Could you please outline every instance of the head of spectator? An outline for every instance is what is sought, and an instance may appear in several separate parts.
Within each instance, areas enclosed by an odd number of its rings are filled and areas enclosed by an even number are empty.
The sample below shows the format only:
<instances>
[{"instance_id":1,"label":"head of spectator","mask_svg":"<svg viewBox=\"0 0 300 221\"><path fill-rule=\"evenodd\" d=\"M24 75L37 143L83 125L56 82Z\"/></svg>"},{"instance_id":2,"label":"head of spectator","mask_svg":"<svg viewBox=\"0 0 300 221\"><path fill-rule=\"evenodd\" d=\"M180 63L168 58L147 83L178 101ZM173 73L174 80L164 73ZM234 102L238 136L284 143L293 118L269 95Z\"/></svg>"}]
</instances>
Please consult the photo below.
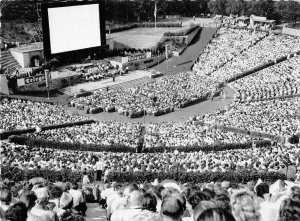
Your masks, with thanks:
<instances>
[{"instance_id":1,"label":"head of spectator","mask_svg":"<svg viewBox=\"0 0 300 221\"><path fill-rule=\"evenodd\" d=\"M300 220L300 201L291 199L285 199L281 204L279 212L279 216L278 221L293 221Z\"/></svg>"},{"instance_id":2,"label":"head of spectator","mask_svg":"<svg viewBox=\"0 0 300 221\"><path fill-rule=\"evenodd\" d=\"M215 196L215 202L218 207L228 211L229 212L231 212L230 202L230 198L229 198L228 194L224 193L220 193Z\"/></svg>"},{"instance_id":3,"label":"head of spectator","mask_svg":"<svg viewBox=\"0 0 300 221\"><path fill-rule=\"evenodd\" d=\"M143 209L148 210L154 212L156 212L157 207L155 206L157 206L157 202L156 198L154 194L150 192L145 192L147 193L143 194L142 201L142 205Z\"/></svg>"},{"instance_id":4,"label":"head of spectator","mask_svg":"<svg viewBox=\"0 0 300 221\"><path fill-rule=\"evenodd\" d=\"M1 189L0 192L0 206L5 210L7 210L12 200L12 195L9 189Z\"/></svg>"},{"instance_id":5,"label":"head of spectator","mask_svg":"<svg viewBox=\"0 0 300 221\"><path fill-rule=\"evenodd\" d=\"M45 206L47 204L48 200L48 190L44 187L40 188L39 188L34 191L35 193L37 198L36 203L40 205Z\"/></svg>"},{"instance_id":6,"label":"head of spectator","mask_svg":"<svg viewBox=\"0 0 300 221\"><path fill-rule=\"evenodd\" d=\"M141 191L135 190L134 191L130 193L129 198L129 204L130 208L138 208L142 207L142 195Z\"/></svg>"},{"instance_id":7,"label":"head of spectator","mask_svg":"<svg viewBox=\"0 0 300 221\"><path fill-rule=\"evenodd\" d=\"M251 192L244 190L239 190L232 194L230 201L231 203L232 211L233 215L237 221L258 221L260 217L259 208L259 204L255 195Z\"/></svg>"},{"instance_id":8,"label":"head of spectator","mask_svg":"<svg viewBox=\"0 0 300 221\"><path fill-rule=\"evenodd\" d=\"M71 189L78 190L79 186L77 182L74 182L73 184L72 182Z\"/></svg>"},{"instance_id":9,"label":"head of spectator","mask_svg":"<svg viewBox=\"0 0 300 221\"><path fill-rule=\"evenodd\" d=\"M217 205L212 201L208 201L204 200L200 202L199 202L197 206L194 209L194 213L193 215L194 221L198 220L198 217L206 210L212 208L217 208Z\"/></svg>"},{"instance_id":10,"label":"head of spectator","mask_svg":"<svg viewBox=\"0 0 300 221\"><path fill-rule=\"evenodd\" d=\"M264 183L261 183L255 187L255 192L256 190L257 197L264 198L264 194L269 193L269 186L268 184L263 182Z\"/></svg>"},{"instance_id":11,"label":"head of spectator","mask_svg":"<svg viewBox=\"0 0 300 221\"><path fill-rule=\"evenodd\" d=\"M211 208L202 212L199 216L196 221L235 221L235 218L227 211L220 208Z\"/></svg>"},{"instance_id":12,"label":"head of spectator","mask_svg":"<svg viewBox=\"0 0 300 221\"><path fill-rule=\"evenodd\" d=\"M170 220L174 221L181 220L183 214L185 210L183 203L176 197L172 196L168 196L163 199L161 207L161 214L164 220Z\"/></svg>"},{"instance_id":13,"label":"head of spectator","mask_svg":"<svg viewBox=\"0 0 300 221\"><path fill-rule=\"evenodd\" d=\"M210 200L211 198L208 194L198 191L192 190L187 200L192 207L193 209L202 201Z\"/></svg>"},{"instance_id":14,"label":"head of spectator","mask_svg":"<svg viewBox=\"0 0 300 221\"><path fill-rule=\"evenodd\" d=\"M20 195L20 200L26 204L28 211L29 211L34 207L35 203L36 199L37 201L37 197L36 195L33 191L29 190L24 190Z\"/></svg>"},{"instance_id":15,"label":"head of spectator","mask_svg":"<svg viewBox=\"0 0 300 221\"><path fill-rule=\"evenodd\" d=\"M298 186L293 186L291 189L291 198L294 200L300 201L300 187Z\"/></svg>"},{"instance_id":16,"label":"head of spectator","mask_svg":"<svg viewBox=\"0 0 300 221\"><path fill-rule=\"evenodd\" d=\"M17 202L8 209L5 214L5 217L7 221L17 221L26 220L27 218L27 208L25 204L26 203L21 202Z\"/></svg>"}]
</instances>

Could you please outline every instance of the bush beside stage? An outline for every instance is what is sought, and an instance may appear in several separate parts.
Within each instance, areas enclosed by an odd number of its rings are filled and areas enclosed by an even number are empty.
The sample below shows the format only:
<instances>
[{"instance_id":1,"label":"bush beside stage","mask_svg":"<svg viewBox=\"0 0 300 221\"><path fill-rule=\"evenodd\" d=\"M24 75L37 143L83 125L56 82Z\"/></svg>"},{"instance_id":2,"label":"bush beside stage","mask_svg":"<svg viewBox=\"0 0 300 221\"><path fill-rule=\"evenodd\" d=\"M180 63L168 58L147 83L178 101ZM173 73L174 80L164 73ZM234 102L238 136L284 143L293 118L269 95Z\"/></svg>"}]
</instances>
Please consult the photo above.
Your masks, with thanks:
<instances>
[{"instance_id":1,"label":"bush beside stage","mask_svg":"<svg viewBox=\"0 0 300 221\"><path fill-rule=\"evenodd\" d=\"M160 180L170 179L178 181L182 183L192 182L193 183L199 183L216 182L229 181L232 183L246 183L253 180L256 181L261 178L266 182L273 182L279 179L284 180L287 178L284 174L276 172L255 172L247 170L236 172L188 172L177 171L175 170L170 172L162 172L158 173L154 172L138 172L130 173L112 172L108 175L107 180L109 182L131 183L135 182L137 183L152 182L156 178ZM77 181L81 182L83 176L82 172L75 172L67 169L58 171L41 169L42 170L22 170L15 167L2 166L1 169L3 179L7 178L13 181L19 181L28 180L35 177L42 177L52 182L56 182L60 181L65 182L70 182ZM92 182L94 175L92 172L87 173L88 174Z\"/></svg>"}]
</instances>

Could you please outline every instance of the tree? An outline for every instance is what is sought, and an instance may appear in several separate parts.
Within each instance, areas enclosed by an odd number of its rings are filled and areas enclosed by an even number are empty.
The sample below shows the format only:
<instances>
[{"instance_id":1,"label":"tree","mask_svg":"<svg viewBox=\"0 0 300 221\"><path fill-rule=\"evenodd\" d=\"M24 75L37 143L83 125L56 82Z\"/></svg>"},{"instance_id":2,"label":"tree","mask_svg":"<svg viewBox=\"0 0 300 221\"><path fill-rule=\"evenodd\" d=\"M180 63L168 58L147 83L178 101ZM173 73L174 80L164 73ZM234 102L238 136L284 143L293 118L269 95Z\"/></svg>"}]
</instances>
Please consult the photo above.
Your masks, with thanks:
<instances>
[{"instance_id":1,"label":"tree","mask_svg":"<svg viewBox=\"0 0 300 221\"><path fill-rule=\"evenodd\" d=\"M157 14L160 15L164 16L164 19L167 13L167 8L168 6L166 1L164 0L158 0L157 3Z\"/></svg>"},{"instance_id":2,"label":"tree","mask_svg":"<svg viewBox=\"0 0 300 221\"><path fill-rule=\"evenodd\" d=\"M242 0L229 0L228 2L227 0L226 7L226 13L227 15L234 14L243 15L244 13L244 12L246 5L244 1Z\"/></svg>"},{"instance_id":3,"label":"tree","mask_svg":"<svg viewBox=\"0 0 300 221\"><path fill-rule=\"evenodd\" d=\"M219 0L213 1L215 0L210 0L208 4L208 8L211 13L217 15L215 14L222 15L226 15L226 0Z\"/></svg>"},{"instance_id":4,"label":"tree","mask_svg":"<svg viewBox=\"0 0 300 221\"><path fill-rule=\"evenodd\" d=\"M148 0L136 0L135 3L135 8L134 13L136 17L138 22L142 21L140 20L142 19L146 19L148 17L147 14L147 9L146 11L147 7L149 10L150 6L150 1Z\"/></svg>"},{"instance_id":5,"label":"tree","mask_svg":"<svg viewBox=\"0 0 300 221\"><path fill-rule=\"evenodd\" d=\"M283 10L283 18L286 22L290 22L293 25L299 20L300 16L300 4L298 2L290 1L286 3L288 4L287 5L285 10Z\"/></svg>"}]
</instances>

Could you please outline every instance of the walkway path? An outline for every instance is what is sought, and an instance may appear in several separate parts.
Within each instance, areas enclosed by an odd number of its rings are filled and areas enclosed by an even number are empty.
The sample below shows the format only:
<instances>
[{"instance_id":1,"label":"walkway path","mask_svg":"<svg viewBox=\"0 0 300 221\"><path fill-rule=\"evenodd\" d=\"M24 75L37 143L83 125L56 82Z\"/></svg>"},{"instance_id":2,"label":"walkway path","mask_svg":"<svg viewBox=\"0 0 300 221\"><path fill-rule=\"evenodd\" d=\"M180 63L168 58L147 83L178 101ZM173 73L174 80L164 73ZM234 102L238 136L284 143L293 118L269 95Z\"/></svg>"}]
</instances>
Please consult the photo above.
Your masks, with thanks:
<instances>
[{"instance_id":1,"label":"walkway path","mask_svg":"<svg viewBox=\"0 0 300 221\"><path fill-rule=\"evenodd\" d=\"M217 30L217 28L203 28L198 38L196 37L190 46L185 50L181 56L177 57L173 56L167 61L165 61L158 65L151 69L153 69L161 72L164 74L171 74L183 72L186 72L190 70L194 62L205 48L205 47Z\"/></svg>"}]
</instances>

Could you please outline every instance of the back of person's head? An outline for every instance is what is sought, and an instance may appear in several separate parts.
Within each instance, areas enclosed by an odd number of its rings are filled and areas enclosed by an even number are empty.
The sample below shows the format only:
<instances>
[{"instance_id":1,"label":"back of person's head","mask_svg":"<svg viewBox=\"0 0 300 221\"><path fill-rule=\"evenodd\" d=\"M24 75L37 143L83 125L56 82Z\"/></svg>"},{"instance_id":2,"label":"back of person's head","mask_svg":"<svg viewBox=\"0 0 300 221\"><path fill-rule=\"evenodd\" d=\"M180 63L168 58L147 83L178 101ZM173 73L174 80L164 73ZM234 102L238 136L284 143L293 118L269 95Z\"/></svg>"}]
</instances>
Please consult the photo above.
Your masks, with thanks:
<instances>
[{"instance_id":1,"label":"back of person's head","mask_svg":"<svg viewBox=\"0 0 300 221\"><path fill-rule=\"evenodd\" d=\"M210 201L202 200L204 201L199 202L194 209L194 213L193 216L195 221L197 220L200 215L201 214L206 210L212 208L217 208L217 206L214 202Z\"/></svg>"},{"instance_id":2,"label":"back of person's head","mask_svg":"<svg viewBox=\"0 0 300 221\"><path fill-rule=\"evenodd\" d=\"M179 193L179 191L177 189L168 187L169 188L164 188L161 192L162 199L163 199L168 196L172 195L174 193Z\"/></svg>"},{"instance_id":3,"label":"back of person's head","mask_svg":"<svg viewBox=\"0 0 300 221\"><path fill-rule=\"evenodd\" d=\"M195 221L235 221L235 218L228 212L227 211L220 208L211 208L202 212L199 216Z\"/></svg>"},{"instance_id":4,"label":"back of person's head","mask_svg":"<svg viewBox=\"0 0 300 221\"><path fill-rule=\"evenodd\" d=\"M77 182L73 182L71 186L71 189L78 190L79 186Z\"/></svg>"},{"instance_id":5,"label":"back of person's head","mask_svg":"<svg viewBox=\"0 0 300 221\"><path fill-rule=\"evenodd\" d=\"M291 189L291 197L293 200L297 200L300 201L300 187L296 186L293 186Z\"/></svg>"},{"instance_id":6,"label":"back of person's head","mask_svg":"<svg viewBox=\"0 0 300 221\"><path fill-rule=\"evenodd\" d=\"M256 193L258 197L264 198L264 197L263 195L267 193L269 193L269 185L266 183L261 183L255 187Z\"/></svg>"},{"instance_id":7,"label":"back of person's head","mask_svg":"<svg viewBox=\"0 0 300 221\"><path fill-rule=\"evenodd\" d=\"M142 201L142 205L143 209L150 210L148 211L156 212L157 201L155 195L149 192L145 192L147 193L143 194Z\"/></svg>"},{"instance_id":8,"label":"back of person's head","mask_svg":"<svg viewBox=\"0 0 300 221\"><path fill-rule=\"evenodd\" d=\"M278 221L299 221L300 219L300 201L291 199L289 198L290 199L285 199L281 204L279 213L279 217Z\"/></svg>"},{"instance_id":9,"label":"back of person's head","mask_svg":"<svg viewBox=\"0 0 300 221\"><path fill-rule=\"evenodd\" d=\"M210 198L214 198L216 194L215 193L212 189L206 188L205 188L201 191L205 194L207 194Z\"/></svg>"},{"instance_id":10,"label":"back of person's head","mask_svg":"<svg viewBox=\"0 0 300 221\"><path fill-rule=\"evenodd\" d=\"M0 192L0 201L6 204L7 205L9 205L12 200L12 195L9 189L1 189Z\"/></svg>"},{"instance_id":11,"label":"back of person's head","mask_svg":"<svg viewBox=\"0 0 300 221\"><path fill-rule=\"evenodd\" d=\"M220 193L222 194L217 194L215 197L215 202L218 207L228 211L229 212L231 212L230 201L230 200L229 196L225 193Z\"/></svg>"},{"instance_id":12,"label":"back of person's head","mask_svg":"<svg viewBox=\"0 0 300 221\"><path fill-rule=\"evenodd\" d=\"M132 192L131 192L129 196L129 201L130 207L135 206L142 206L142 193L140 191L136 190Z\"/></svg>"},{"instance_id":13,"label":"back of person's head","mask_svg":"<svg viewBox=\"0 0 300 221\"><path fill-rule=\"evenodd\" d=\"M26 205L22 202L18 202L16 203L10 207L9 208L5 213L5 217L7 221L25 221L27 218L27 209Z\"/></svg>"},{"instance_id":14,"label":"back of person's head","mask_svg":"<svg viewBox=\"0 0 300 221\"><path fill-rule=\"evenodd\" d=\"M259 204L257 200L257 197L251 192L244 190L239 190L232 194L231 199L230 199L233 215L237 221L258 221L260 217L259 209Z\"/></svg>"},{"instance_id":15,"label":"back of person's head","mask_svg":"<svg viewBox=\"0 0 300 221\"><path fill-rule=\"evenodd\" d=\"M158 199L162 200L162 192L165 188L163 186L159 185L158 186L154 186L151 188L154 193Z\"/></svg>"},{"instance_id":16,"label":"back of person's head","mask_svg":"<svg viewBox=\"0 0 300 221\"><path fill-rule=\"evenodd\" d=\"M27 190L23 191L20 195L20 200L25 203L29 211L35 204L36 199L37 201L37 197L35 193L33 193L35 192L30 190Z\"/></svg>"},{"instance_id":17,"label":"back of person's head","mask_svg":"<svg viewBox=\"0 0 300 221\"><path fill-rule=\"evenodd\" d=\"M131 192L138 190L139 190L139 188L137 184L133 183L128 185L127 185L124 190L124 196L129 196Z\"/></svg>"},{"instance_id":18,"label":"back of person's head","mask_svg":"<svg viewBox=\"0 0 300 221\"><path fill-rule=\"evenodd\" d=\"M192 190L190 194L190 195L187 200L194 210L194 208L200 203L198 202L209 200L210 198L211 197L207 194L199 191Z\"/></svg>"},{"instance_id":19,"label":"back of person's head","mask_svg":"<svg viewBox=\"0 0 300 221\"><path fill-rule=\"evenodd\" d=\"M176 220L181 218L185 210L184 206L181 201L177 198L173 196L168 196L163 199L161 207L161 214L163 217L165 216L171 219Z\"/></svg>"}]
</instances>

